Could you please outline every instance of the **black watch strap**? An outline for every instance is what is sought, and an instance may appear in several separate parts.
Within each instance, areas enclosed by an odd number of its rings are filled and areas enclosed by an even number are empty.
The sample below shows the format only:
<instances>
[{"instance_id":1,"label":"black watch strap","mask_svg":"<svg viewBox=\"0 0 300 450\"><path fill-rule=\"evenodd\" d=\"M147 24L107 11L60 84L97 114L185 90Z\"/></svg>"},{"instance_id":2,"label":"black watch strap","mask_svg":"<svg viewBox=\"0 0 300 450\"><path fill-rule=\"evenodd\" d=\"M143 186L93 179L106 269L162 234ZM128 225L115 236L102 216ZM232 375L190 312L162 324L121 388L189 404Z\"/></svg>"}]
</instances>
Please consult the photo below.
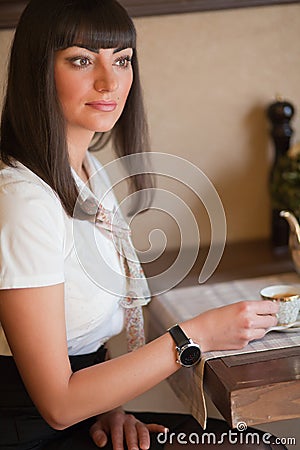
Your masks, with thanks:
<instances>
[{"instance_id":1,"label":"black watch strap","mask_svg":"<svg viewBox=\"0 0 300 450\"><path fill-rule=\"evenodd\" d=\"M177 323L176 325L175 325L168 329L168 331L172 337L176 344L176 346L180 348L190 343L190 341L182 329Z\"/></svg>"}]
</instances>

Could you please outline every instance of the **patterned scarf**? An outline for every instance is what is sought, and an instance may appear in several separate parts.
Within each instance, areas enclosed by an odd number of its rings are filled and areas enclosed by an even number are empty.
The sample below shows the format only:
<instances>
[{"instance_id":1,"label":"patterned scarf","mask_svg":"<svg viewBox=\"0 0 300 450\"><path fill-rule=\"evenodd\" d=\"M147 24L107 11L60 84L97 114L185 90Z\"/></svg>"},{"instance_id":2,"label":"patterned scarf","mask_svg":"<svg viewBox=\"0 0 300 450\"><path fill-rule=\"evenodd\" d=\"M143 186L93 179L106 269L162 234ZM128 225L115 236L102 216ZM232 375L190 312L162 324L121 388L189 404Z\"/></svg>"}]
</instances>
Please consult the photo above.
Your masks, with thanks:
<instances>
[{"instance_id":1,"label":"patterned scarf","mask_svg":"<svg viewBox=\"0 0 300 450\"><path fill-rule=\"evenodd\" d=\"M127 345L128 351L132 351L145 344L144 327L142 306L147 304L150 300L151 296L145 276L133 246L131 239L131 233L130 229L117 207L112 211L105 208L101 202L91 190L81 179L73 169L71 170L79 192L78 204L75 210L75 219L79 210L80 218L91 222L111 239L112 239L124 270L124 276L126 279L126 290L124 296L119 297L119 305L124 308L125 327L127 339ZM85 167L90 178L91 176L91 163L88 156L85 162ZM92 176L102 176L98 172ZM100 164L98 169L103 170Z\"/></svg>"}]
</instances>

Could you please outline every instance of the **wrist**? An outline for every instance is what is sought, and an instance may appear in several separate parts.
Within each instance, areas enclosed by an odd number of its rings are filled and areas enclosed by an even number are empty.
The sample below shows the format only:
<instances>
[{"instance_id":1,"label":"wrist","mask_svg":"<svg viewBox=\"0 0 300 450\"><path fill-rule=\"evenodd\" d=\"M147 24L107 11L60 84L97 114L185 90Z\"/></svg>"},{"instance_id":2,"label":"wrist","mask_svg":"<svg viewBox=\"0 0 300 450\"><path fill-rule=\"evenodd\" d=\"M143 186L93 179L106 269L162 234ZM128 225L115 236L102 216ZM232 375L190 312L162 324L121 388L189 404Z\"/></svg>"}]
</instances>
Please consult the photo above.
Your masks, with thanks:
<instances>
[{"instance_id":1,"label":"wrist","mask_svg":"<svg viewBox=\"0 0 300 450\"><path fill-rule=\"evenodd\" d=\"M177 324L174 325L168 329L168 330L174 342L176 351L176 362L182 366L187 368L192 367L196 365L200 362L201 358L201 350L199 344L195 342L188 336L186 334L182 328Z\"/></svg>"},{"instance_id":2,"label":"wrist","mask_svg":"<svg viewBox=\"0 0 300 450\"><path fill-rule=\"evenodd\" d=\"M198 344L203 352L209 351L209 334L207 328L207 322L201 315L194 318L186 321L179 324L187 336L189 336L192 340Z\"/></svg>"}]
</instances>

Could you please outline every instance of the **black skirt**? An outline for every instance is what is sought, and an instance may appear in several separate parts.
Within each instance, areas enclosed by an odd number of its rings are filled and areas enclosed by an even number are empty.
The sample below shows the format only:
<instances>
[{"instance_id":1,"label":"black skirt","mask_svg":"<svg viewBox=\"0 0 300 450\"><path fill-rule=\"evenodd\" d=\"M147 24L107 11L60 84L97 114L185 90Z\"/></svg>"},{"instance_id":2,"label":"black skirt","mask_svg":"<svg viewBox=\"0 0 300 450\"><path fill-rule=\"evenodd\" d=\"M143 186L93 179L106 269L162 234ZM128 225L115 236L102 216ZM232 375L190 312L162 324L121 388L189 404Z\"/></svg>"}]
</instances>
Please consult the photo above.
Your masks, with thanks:
<instances>
[{"instance_id":1,"label":"black skirt","mask_svg":"<svg viewBox=\"0 0 300 450\"><path fill-rule=\"evenodd\" d=\"M28 394L12 357L8 356L0 356L0 450L100 450L93 442L89 435L89 428L96 420L92 418L61 431L56 430L49 426L39 413ZM162 424L170 430L169 436L179 436L180 433L184 433L188 436L197 436L201 440L203 431L198 422L189 415L165 413L140 413L133 413L138 419L145 423L153 423ZM70 356L71 368L76 371L105 361L106 348L102 347L96 352L91 354L79 356ZM214 433L217 439L230 430L224 420L210 419L205 433ZM157 434L151 434L151 450L159 450L164 448L164 442L171 443L170 441L159 440ZM261 439L260 445L246 446L247 449L274 449L286 449L283 445L270 446L263 444L263 439ZM230 445L223 443L222 448L231 448L235 450L242 447L236 444ZM206 446L203 442L200 449L216 448L210 444ZM248 428L248 432L252 430L263 438L263 433L253 429ZM111 441L103 449L112 450ZM187 447L184 443L182 449ZM273 444L276 438L272 438ZM195 448L199 447L195 444Z\"/></svg>"}]
</instances>

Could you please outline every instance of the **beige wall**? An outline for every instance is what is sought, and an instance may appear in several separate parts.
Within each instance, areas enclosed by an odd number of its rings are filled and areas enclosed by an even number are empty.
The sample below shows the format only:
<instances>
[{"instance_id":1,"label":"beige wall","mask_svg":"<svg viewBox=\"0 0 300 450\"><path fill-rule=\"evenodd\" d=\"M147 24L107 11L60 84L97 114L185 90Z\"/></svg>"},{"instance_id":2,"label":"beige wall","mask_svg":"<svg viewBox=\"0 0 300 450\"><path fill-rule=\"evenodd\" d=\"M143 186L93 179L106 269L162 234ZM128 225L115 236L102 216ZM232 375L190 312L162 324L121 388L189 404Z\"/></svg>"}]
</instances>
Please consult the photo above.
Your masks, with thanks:
<instances>
[{"instance_id":1,"label":"beige wall","mask_svg":"<svg viewBox=\"0 0 300 450\"><path fill-rule=\"evenodd\" d=\"M288 99L300 110L300 61L299 55L300 29L300 4L288 5L142 18L135 19L139 37L139 52L142 77L154 151L170 153L185 158L203 170L214 184L222 200L226 213L228 229L228 241L234 241L265 237L269 235L269 198L267 188L268 172L273 151L269 138L265 109L278 93ZM174 221L166 218L165 214L149 212L137 220L134 226L136 244L141 248L147 248L147 234L153 228L164 228L170 248L178 245L179 233ZM193 194L181 184L161 178L158 186L169 189L180 195L192 210L200 226L202 243L209 241L209 224L203 207ZM6 55L12 31L2 31L0 35L0 56L2 61ZM293 122L294 134L293 141L300 140L300 128L299 111ZM103 162L110 161L110 150L105 150L98 156ZM183 244L188 247L195 244L195 237L189 236ZM176 216L179 222L185 219L179 207ZM153 246L161 245L156 241Z\"/></svg>"}]
</instances>

